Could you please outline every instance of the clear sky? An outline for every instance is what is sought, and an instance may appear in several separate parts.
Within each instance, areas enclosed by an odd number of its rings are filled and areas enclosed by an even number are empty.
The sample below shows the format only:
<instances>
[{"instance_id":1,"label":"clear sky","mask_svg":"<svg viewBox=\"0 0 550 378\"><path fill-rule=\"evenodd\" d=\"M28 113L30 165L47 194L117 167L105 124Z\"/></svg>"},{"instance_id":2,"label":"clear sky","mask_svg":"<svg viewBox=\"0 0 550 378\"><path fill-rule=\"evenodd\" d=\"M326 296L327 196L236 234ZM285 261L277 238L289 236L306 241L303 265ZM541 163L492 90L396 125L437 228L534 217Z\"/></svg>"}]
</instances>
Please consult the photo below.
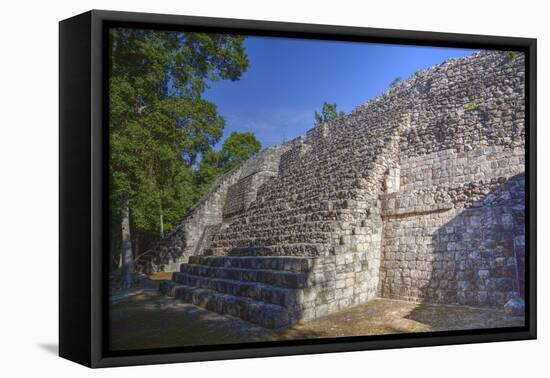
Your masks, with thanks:
<instances>
[{"instance_id":1,"label":"clear sky","mask_svg":"<svg viewBox=\"0 0 550 378\"><path fill-rule=\"evenodd\" d=\"M218 111L226 120L225 138L232 131L253 131L264 148L305 134L314 124L314 112L321 109L323 101L337 103L338 109L347 113L372 98L382 94L396 77L406 79L417 71L442 62L452 57L460 57L471 54L474 50L461 49L394 45L265 37L248 37L244 43L249 59L249 68L237 82L223 81L214 83L205 93L206 98L218 105Z\"/></svg>"}]
</instances>

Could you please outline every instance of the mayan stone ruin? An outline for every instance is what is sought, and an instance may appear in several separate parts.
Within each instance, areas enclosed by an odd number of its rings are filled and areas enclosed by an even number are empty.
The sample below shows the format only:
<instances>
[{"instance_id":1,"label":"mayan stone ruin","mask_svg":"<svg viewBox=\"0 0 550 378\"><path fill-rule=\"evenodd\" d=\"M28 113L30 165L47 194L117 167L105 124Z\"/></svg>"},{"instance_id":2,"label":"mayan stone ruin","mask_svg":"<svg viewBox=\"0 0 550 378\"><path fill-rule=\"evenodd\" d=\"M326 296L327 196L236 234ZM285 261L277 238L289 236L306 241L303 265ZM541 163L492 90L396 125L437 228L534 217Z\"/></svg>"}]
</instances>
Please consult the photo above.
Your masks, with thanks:
<instances>
[{"instance_id":1,"label":"mayan stone ruin","mask_svg":"<svg viewBox=\"0 0 550 378\"><path fill-rule=\"evenodd\" d=\"M432 303L498 307L524 296L525 212L524 168L525 118L524 100L525 62L522 53L512 57L504 52L483 51L461 59L455 59L419 72L333 123L317 125L302 136L286 143L268 148L218 179L207 194L187 214L176 229L155 248L148 268L174 272L172 282L163 288L168 294L215 312L231 315L270 328L284 327L302 320L314 319L380 297Z\"/></svg>"}]
</instances>

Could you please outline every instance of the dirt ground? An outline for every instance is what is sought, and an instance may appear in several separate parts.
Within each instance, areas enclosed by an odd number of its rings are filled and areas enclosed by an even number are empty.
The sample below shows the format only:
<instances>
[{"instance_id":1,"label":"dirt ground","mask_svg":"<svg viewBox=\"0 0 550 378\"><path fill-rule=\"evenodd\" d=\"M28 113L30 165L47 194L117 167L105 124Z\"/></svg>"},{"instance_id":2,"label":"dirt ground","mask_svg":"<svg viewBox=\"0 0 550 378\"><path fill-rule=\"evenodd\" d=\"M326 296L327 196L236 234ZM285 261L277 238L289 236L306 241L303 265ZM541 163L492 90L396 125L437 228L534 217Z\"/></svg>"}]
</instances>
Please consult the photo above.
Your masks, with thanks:
<instances>
[{"instance_id":1,"label":"dirt ground","mask_svg":"<svg viewBox=\"0 0 550 378\"><path fill-rule=\"evenodd\" d=\"M162 296L148 291L134 295L125 301L118 301L111 305L111 350L121 350L252 342L310 338L326 338L347 336L372 335L418 332L523 326L523 317L509 317L502 310L455 306L431 305L384 299L375 299L369 302L326 317L297 324L290 328L279 330L270 330L241 320L237 318L217 314L179 300Z\"/></svg>"}]
</instances>

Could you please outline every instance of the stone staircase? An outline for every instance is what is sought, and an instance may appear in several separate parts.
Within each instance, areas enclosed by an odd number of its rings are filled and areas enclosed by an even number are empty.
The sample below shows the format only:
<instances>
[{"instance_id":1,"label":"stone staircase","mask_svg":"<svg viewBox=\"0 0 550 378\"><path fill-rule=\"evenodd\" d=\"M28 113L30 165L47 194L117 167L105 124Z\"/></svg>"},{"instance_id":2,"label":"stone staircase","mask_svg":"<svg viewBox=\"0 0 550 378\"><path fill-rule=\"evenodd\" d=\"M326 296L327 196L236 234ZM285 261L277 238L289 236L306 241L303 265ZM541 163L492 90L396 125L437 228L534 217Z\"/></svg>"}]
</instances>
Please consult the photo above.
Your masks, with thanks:
<instances>
[{"instance_id":1,"label":"stone staircase","mask_svg":"<svg viewBox=\"0 0 550 378\"><path fill-rule=\"evenodd\" d=\"M180 271L173 273L172 280L162 289L166 294L214 312L234 316L267 328L279 328L288 326L299 321L304 290L308 285L310 273L313 267L313 258L307 257L273 256L256 255L253 250L250 250L251 255L245 255L241 250L237 255L223 256L190 256L189 263L181 264Z\"/></svg>"}]
</instances>

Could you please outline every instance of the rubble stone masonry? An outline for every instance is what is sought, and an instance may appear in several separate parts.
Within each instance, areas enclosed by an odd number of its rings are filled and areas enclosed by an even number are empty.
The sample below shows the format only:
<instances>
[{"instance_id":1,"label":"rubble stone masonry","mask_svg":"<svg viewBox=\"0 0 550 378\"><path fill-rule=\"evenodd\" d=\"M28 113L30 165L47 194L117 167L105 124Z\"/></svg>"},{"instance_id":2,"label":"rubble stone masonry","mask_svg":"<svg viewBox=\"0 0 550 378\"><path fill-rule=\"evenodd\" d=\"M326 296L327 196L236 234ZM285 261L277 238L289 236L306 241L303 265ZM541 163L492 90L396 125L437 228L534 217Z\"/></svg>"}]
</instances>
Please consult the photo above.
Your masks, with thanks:
<instances>
[{"instance_id":1,"label":"rubble stone masonry","mask_svg":"<svg viewBox=\"0 0 550 378\"><path fill-rule=\"evenodd\" d=\"M173 277L180 285L180 297L218 312L229 313L260 324L279 326L322 316L369 300L377 296L438 303L484 306L500 306L510 299L524 294L525 217L524 150L525 134L524 95L525 63L523 54L513 55L495 51L482 51L461 59L455 59L419 72L338 120L312 128L306 135L281 145L268 148L218 180L207 195L186 216L181 223L157 248L152 262L156 269L182 270ZM234 305L215 295L221 292L235 297ZM301 264L298 271L290 269L294 263Z\"/></svg>"}]
</instances>

